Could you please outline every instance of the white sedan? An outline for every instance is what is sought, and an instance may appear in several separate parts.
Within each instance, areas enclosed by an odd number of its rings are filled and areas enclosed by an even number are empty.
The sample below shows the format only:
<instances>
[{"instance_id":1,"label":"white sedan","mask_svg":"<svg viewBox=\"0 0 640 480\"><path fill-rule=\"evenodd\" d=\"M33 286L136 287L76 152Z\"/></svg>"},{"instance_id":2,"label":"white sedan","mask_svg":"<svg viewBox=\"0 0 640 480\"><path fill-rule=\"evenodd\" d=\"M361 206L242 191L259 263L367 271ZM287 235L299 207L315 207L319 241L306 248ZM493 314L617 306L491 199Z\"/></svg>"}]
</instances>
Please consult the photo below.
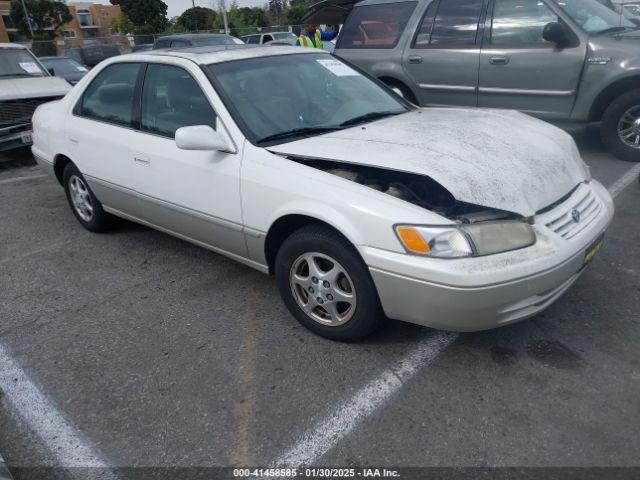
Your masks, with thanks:
<instances>
[{"instance_id":1,"label":"white sedan","mask_svg":"<svg viewBox=\"0 0 640 480\"><path fill-rule=\"evenodd\" d=\"M416 108L367 75L322 51L287 47L228 46L146 52L111 58L92 70L63 100L39 107L35 115L34 155L41 166L58 179L80 224L93 232L107 229L114 215L150 226L223 254L275 277L282 297L293 316L312 331L331 339L354 340L371 333L386 317L442 329L472 331L501 326L529 317L546 308L571 286L601 247L615 208L606 189L591 177L571 137L555 127L517 112L496 110Z\"/></svg>"}]
</instances>

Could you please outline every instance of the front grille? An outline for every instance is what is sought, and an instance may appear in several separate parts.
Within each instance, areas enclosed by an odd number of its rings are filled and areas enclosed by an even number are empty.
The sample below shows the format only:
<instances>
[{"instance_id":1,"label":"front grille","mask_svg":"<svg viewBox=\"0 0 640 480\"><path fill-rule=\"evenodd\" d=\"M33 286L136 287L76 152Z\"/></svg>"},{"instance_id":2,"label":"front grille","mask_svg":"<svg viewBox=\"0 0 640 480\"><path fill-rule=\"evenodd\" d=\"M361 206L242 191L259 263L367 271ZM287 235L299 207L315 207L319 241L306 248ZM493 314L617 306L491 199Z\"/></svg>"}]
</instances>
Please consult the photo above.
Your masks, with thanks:
<instances>
[{"instance_id":1,"label":"front grille","mask_svg":"<svg viewBox=\"0 0 640 480\"><path fill-rule=\"evenodd\" d=\"M29 123L34 112L39 105L50 101L57 100L62 97L45 97L43 98L38 98L14 100L0 101L0 127L5 127L21 123Z\"/></svg>"},{"instance_id":2,"label":"front grille","mask_svg":"<svg viewBox=\"0 0 640 480\"><path fill-rule=\"evenodd\" d=\"M546 225L556 233L567 239L572 238L588 227L590 223L596 219L603 207L602 203L589 186L583 185L572 197L576 199L572 202L565 203L561 211L549 221Z\"/></svg>"}]
</instances>

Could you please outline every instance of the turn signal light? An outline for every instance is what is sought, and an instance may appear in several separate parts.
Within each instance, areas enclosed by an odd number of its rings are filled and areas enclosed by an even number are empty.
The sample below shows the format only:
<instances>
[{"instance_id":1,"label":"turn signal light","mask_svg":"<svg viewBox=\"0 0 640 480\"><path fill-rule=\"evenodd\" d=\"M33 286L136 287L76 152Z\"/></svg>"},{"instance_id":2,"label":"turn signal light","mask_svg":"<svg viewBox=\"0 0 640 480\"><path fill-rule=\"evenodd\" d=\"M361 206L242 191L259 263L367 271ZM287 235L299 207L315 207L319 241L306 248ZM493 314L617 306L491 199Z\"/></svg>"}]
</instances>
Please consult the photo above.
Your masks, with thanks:
<instances>
[{"instance_id":1,"label":"turn signal light","mask_svg":"<svg viewBox=\"0 0 640 480\"><path fill-rule=\"evenodd\" d=\"M405 246L409 250L417 253L421 253L425 254L431 251L429 245L415 228L407 226L397 227L397 232Z\"/></svg>"}]
</instances>

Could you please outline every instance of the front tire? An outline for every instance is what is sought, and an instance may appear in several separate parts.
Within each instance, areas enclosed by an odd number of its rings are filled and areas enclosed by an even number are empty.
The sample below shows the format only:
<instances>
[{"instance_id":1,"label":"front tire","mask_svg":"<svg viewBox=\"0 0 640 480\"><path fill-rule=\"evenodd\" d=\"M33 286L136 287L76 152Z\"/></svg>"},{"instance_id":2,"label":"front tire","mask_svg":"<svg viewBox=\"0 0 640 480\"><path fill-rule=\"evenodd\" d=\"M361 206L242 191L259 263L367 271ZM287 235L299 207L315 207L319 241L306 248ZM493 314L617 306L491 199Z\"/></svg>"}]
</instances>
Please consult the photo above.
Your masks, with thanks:
<instances>
[{"instance_id":1,"label":"front tire","mask_svg":"<svg viewBox=\"0 0 640 480\"><path fill-rule=\"evenodd\" d=\"M605 111L601 120L601 135L603 142L614 155L623 160L636 162L640 161L640 90L632 90L615 98Z\"/></svg>"},{"instance_id":2,"label":"front tire","mask_svg":"<svg viewBox=\"0 0 640 480\"><path fill-rule=\"evenodd\" d=\"M323 226L309 226L297 231L285 240L278 252L275 265L276 280L281 296L292 315L305 327L317 334L333 340L352 341L362 339L377 329L384 320L376 289L367 267L353 246L337 232Z\"/></svg>"},{"instance_id":3,"label":"front tire","mask_svg":"<svg viewBox=\"0 0 640 480\"><path fill-rule=\"evenodd\" d=\"M63 184L68 201L75 216L83 227L92 232L102 232L106 230L111 226L112 218L102 207L102 205L92 192L82 174L73 163L69 163L65 168L63 172Z\"/></svg>"}]
</instances>

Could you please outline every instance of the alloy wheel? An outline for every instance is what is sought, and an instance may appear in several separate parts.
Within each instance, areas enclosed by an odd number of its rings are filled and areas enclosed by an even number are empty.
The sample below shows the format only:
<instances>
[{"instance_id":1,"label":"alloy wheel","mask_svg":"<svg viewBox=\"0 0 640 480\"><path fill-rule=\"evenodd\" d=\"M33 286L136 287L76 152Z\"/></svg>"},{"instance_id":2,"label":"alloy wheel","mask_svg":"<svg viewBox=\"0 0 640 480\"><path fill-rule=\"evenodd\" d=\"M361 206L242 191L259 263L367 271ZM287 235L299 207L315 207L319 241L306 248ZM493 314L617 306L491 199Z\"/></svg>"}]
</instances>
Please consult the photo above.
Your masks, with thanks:
<instances>
[{"instance_id":1,"label":"alloy wheel","mask_svg":"<svg viewBox=\"0 0 640 480\"><path fill-rule=\"evenodd\" d=\"M352 280L344 267L330 256L316 252L309 252L298 257L292 264L289 277L291 290L298 305L311 319L323 325L332 326L342 325L349 321L355 313L357 302L356 291Z\"/></svg>"},{"instance_id":2,"label":"alloy wheel","mask_svg":"<svg viewBox=\"0 0 640 480\"><path fill-rule=\"evenodd\" d=\"M640 149L640 105L636 105L628 109L621 117L618 123L617 130L620 140L626 145L633 148Z\"/></svg>"},{"instance_id":3,"label":"alloy wheel","mask_svg":"<svg viewBox=\"0 0 640 480\"><path fill-rule=\"evenodd\" d=\"M69 188L72 202L75 209L80 218L86 222L90 222L93 218L94 210L90 194L86 185L82 179L76 175L72 175L69 179Z\"/></svg>"}]
</instances>

